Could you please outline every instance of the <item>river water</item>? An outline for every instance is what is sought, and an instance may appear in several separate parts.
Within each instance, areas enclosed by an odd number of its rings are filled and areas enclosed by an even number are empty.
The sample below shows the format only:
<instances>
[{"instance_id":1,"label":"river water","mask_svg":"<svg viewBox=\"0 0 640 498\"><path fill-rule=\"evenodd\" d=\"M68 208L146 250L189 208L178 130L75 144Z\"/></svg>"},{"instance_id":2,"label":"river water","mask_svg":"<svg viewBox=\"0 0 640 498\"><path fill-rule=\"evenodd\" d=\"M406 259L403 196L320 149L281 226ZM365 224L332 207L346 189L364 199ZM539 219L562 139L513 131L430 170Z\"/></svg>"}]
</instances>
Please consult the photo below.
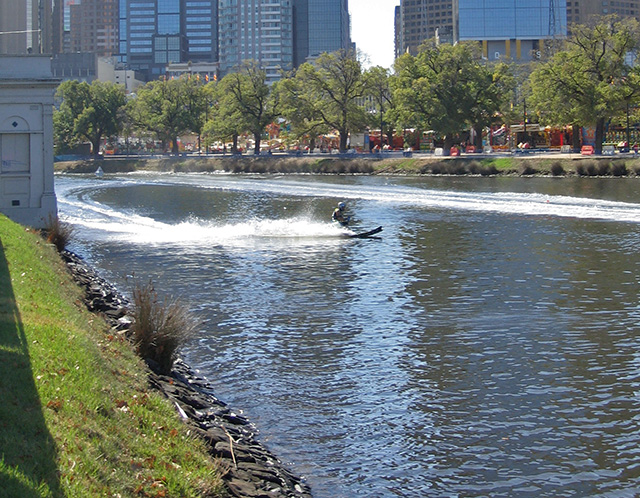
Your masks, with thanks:
<instances>
[{"instance_id":1,"label":"river water","mask_svg":"<svg viewBox=\"0 0 640 498\"><path fill-rule=\"evenodd\" d=\"M88 176L57 176L56 185L61 215L76 228L72 248L127 294L134 282L153 281L160 293L181 297L203 322L200 334L184 351L187 361L210 380L218 397L244 413L259 429L259 438L312 487L315 498L465 496L590 496L627 497L640 495L640 216L639 179L448 178L131 174L98 179ZM338 200L345 200L359 228L385 227L378 240L349 239L327 219Z\"/></svg>"}]
</instances>

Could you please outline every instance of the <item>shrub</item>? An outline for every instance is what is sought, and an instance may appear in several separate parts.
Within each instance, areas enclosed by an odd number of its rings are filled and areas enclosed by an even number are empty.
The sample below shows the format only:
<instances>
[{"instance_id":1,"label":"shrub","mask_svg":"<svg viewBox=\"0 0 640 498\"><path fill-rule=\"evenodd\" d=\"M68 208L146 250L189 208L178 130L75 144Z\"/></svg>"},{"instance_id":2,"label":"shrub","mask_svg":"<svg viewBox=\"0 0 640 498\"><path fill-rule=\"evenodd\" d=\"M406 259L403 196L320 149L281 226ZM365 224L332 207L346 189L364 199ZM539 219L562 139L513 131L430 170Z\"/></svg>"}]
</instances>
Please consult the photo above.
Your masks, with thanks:
<instances>
[{"instance_id":1,"label":"shrub","mask_svg":"<svg viewBox=\"0 0 640 498\"><path fill-rule=\"evenodd\" d=\"M565 171L562 165L559 161L555 161L557 162L552 163L550 169L550 171L553 176L560 176L565 174Z\"/></svg>"},{"instance_id":2,"label":"shrub","mask_svg":"<svg viewBox=\"0 0 640 498\"><path fill-rule=\"evenodd\" d=\"M524 176L537 174L535 173L539 172L527 162L526 161L522 161L519 166L519 170L520 174Z\"/></svg>"},{"instance_id":3,"label":"shrub","mask_svg":"<svg viewBox=\"0 0 640 498\"><path fill-rule=\"evenodd\" d=\"M616 161L611 163L611 174L614 176L618 177L623 176L627 176L629 172L628 171L626 164L624 161Z\"/></svg>"},{"instance_id":4,"label":"shrub","mask_svg":"<svg viewBox=\"0 0 640 498\"><path fill-rule=\"evenodd\" d=\"M600 176L607 176L611 174L611 163L608 161L603 161L598 163L597 168L597 175Z\"/></svg>"},{"instance_id":5,"label":"shrub","mask_svg":"<svg viewBox=\"0 0 640 498\"><path fill-rule=\"evenodd\" d=\"M132 338L137 354L144 359L153 367L163 374L169 374L176 358L178 349L194 336L199 324L186 307L179 300L171 298L164 303L160 302L156 291L151 282L143 286L137 285L133 292L134 316L134 322L131 329Z\"/></svg>"},{"instance_id":6,"label":"shrub","mask_svg":"<svg viewBox=\"0 0 640 498\"><path fill-rule=\"evenodd\" d=\"M475 175L480 174L482 169L482 168L481 164L477 161L475 160L471 160L467 165L468 170L470 174Z\"/></svg>"},{"instance_id":7,"label":"shrub","mask_svg":"<svg viewBox=\"0 0 640 498\"><path fill-rule=\"evenodd\" d=\"M491 164L487 165L483 165L480 170L480 175L485 176L489 176L498 174L498 170L495 165Z\"/></svg>"},{"instance_id":8,"label":"shrub","mask_svg":"<svg viewBox=\"0 0 640 498\"><path fill-rule=\"evenodd\" d=\"M70 224L61 221L57 215L50 215L45 230L47 242L53 244L59 252L64 251L73 234L73 228Z\"/></svg>"}]
</instances>

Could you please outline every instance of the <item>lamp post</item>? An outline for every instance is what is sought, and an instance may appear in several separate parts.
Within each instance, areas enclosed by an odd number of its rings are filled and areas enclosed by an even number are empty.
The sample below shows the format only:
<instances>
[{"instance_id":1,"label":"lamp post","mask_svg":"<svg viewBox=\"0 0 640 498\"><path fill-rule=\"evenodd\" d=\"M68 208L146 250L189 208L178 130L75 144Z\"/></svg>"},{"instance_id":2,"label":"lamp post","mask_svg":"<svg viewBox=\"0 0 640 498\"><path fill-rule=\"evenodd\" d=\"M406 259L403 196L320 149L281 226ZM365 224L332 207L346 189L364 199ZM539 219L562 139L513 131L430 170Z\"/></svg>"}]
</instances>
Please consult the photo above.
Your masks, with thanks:
<instances>
[{"instance_id":1,"label":"lamp post","mask_svg":"<svg viewBox=\"0 0 640 498\"><path fill-rule=\"evenodd\" d=\"M628 100L627 99L626 106L626 134L627 148L629 151L631 147L630 140L630 105Z\"/></svg>"}]
</instances>

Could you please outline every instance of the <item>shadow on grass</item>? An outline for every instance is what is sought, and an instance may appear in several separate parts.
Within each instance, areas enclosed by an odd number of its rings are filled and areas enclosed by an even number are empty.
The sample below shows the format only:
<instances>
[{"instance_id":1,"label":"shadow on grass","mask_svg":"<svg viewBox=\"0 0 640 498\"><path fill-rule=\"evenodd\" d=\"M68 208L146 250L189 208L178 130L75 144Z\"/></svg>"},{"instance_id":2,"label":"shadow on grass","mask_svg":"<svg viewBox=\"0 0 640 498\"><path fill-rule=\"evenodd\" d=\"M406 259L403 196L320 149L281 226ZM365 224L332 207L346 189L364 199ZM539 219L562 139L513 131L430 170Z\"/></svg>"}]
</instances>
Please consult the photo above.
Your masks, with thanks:
<instances>
[{"instance_id":1,"label":"shadow on grass","mask_svg":"<svg viewBox=\"0 0 640 498\"><path fill-rule=\"evenodd\" d=\"M24 329L16 302L3 244L0 238L0 495L6 497L27 498L45 496L62 497L58 473L57 454L55 443L47 428L34 378Z\"/></svg>"}]
</instances>

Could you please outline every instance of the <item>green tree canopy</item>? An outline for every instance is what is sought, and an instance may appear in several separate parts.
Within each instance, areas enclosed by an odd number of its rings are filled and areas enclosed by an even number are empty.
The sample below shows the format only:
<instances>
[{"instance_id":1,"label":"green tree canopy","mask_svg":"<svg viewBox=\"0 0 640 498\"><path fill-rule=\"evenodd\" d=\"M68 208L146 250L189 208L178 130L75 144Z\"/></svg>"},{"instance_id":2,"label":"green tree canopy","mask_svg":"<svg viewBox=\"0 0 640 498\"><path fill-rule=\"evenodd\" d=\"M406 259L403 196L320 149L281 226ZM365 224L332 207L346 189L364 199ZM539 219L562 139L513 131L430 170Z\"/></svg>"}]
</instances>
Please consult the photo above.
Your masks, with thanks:
<instances>
[{"instance_id":1,"label":"green tree canopy","mask_svg":"<svg viewBox=\"0 0 640 498\"><path fill-rule=\"evenodd\" d=\"M618 20L614 17L601 18L595 25L576 25L572 27L572 36L567 39L565 48L557 53L547 62L535 69L531 76L532 103L536 108L541 120L549 124L576 124L582 126L595 125L595 153L601 153L605 125L610 120L623 112L629 104L636 103L640 95L640 70L633 65L633 54L640 42L638 21L631 19Z\"/></svg>"},{"instance_id":2,"label":"green tree canopy","mask_svg":"<svg viewBox=\"0 0 640 498\"><path fill-rule=\"evenodd\" d=\"M393 137L394 125L392 117L394 116L394 101L390 86L390 74L389 70L380 66L375 66L367 69L368 94L375 105L375 113L372 114L370 123L373 127L377 127L381 128L381 134L386 134L389 145L393 145Z\"/></svg>"},{"instance_id":3,"label":"green tree canopy","mask_svg":"<svg viewBox=\"0 0 640 498\"><path fill-rule=\"evenodd\" d=\"M198 121L204 109L202 102L196 102L196 99L204 99L204 95L198 87L202 87L200 83L182 77L174 80L161 80L150 82L138 90L137 97L130 107L132 117L138 128L153 132L156 136L165 146L170 142L172 146L172 153L177 154L179 150L178 145L178 137L187 132L192 131L199 132L196 128L200 125Z\"/></svg>"},{"instance_id":4,"label":"green tree canopy","mask_svg":"<svg viewBox=\"0 0 640 498\"><path fill-rule=\"evenodd\" d=\"M453 142L453 138L467 127L472 126L478 130L488 125L510 96L512 81L507 66L491 64L481 60L475 44L469 43L460 43L454 46L446 44L438 45L430 41L423 46L416 57L406 54L397 59L395 67L396 73L392 80L392 87L395 100L397 117L400 126L422 129L432 129L445 137L445 149L449 150Z\"/></svg>"},{"instance_id":5,"label":"green tree canopy","mask_svg":"<svg viewBox=\"0 0 640 498\"><path fill-rule=\"evenodd\" d=\"M63 82L58 89L57 97L63 99L60 108L54 115L56 146L58 150L72 147L73 145L85 140L90 142L92 146L92 154L98 155L102 138L117 134L120 129L120 113L126 102L124 89L122 86L107 82L94 81L90 84L73 80Z\"/></svg>"},{"instance_id":6,"label":"green tree canopy","mask_svg":"<svg viewBox=\"0 0 640 498\"><path fill-rule=\"evenodd\" d=\"M259 155L262 134L267 126L279 117L279 102L277 92L272 93L270 88L266 81L266 72L255 63L246 62L239 71L228 74L219 82L218 101L219 118L236 121L229 124L235 130L250 131L254 137L254 152Z\"/></svg>"},{"instance_id":7,"label":"green tree canopy","mask_svg":"<svg viewBox=\"0 0 640 498\"><path fill-rule=\"evenodd\" d=\"M340 152L346 151L349 132L363 130L367 122L367 116L360 100L367 95L368 86L367 77L360 63L353 52L341 50L333 53L324 53L313 63L306 63L300 66L296 72L292 83L282 89L289 94L285 98L288 103L285 109L285 117L297 123L306 122L310 129L317 124L338 132L340 137Z\"/></svg>"}]
</instances>

